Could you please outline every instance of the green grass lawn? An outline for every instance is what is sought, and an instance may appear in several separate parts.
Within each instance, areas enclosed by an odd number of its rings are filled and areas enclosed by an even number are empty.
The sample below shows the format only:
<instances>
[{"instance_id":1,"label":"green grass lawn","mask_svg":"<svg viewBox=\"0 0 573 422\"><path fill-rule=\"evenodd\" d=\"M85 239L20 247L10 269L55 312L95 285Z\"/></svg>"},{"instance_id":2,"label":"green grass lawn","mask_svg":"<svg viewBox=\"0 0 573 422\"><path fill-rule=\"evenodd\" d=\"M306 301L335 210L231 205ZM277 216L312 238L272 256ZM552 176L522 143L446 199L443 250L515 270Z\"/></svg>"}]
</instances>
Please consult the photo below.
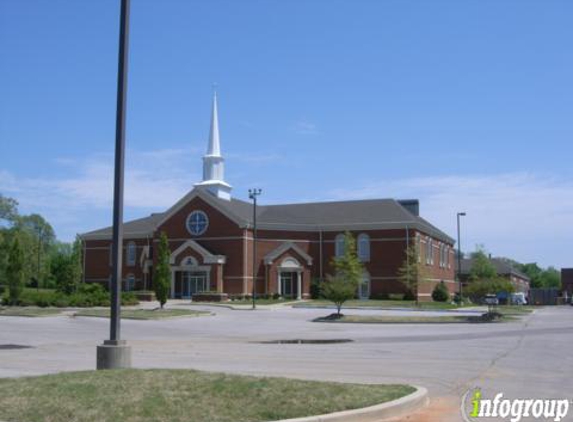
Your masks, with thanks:
<instances>
[{"instance_id":1,"label":"green grass lawn","mask_svg":"<svg viewBox=\"0 0 573 422\"><path fill-rule=\"evenodd\" d=\"M413 387L402 385L364 385L305 381L282 378L265 378L200 372L189 370L129 370L79 372L13 379L0 379L0 417L4 420L16 422L118 422L246 422L269 421L321 414L368 406L396 399L416 391Z\"/></svg>"},{"instance_id":2,"label":"green grass lawn","mask_svg":"<svg viewBox=\"0 0 573 422\"><path fill-rule=\"evenodd\" d=\"M344 303L343 308L347 307L386 308L400 308L423 309L456 309L461 307L450 303L436 302L420 302L417 306L415 301L399 300L351 300ZM334 307L333 303L328 301L319 299L320 300L311 300L303 303L292 305L295 307Z\"/></svg>"},{"instance_id":3,"label":"green grass lawn","mask_svg":"<svg viewBox=\"0 0 573 422\"><path fill-rule=\"evenodd\" d=\"M193 317L210 315L210 312L181 309L122 309L121 312L121 319L152 320L177 317ZM74 316L95 317L110 317L110 309L85 309L75 313Z\"/></svg>"},{"instance_id":4,"label":"green grass lawn","mask_svg":"<svg viewBox=\"0 0 573 422\"><path fill-rule=\"evenodd\" d=\"M16 306L12 307L0 307L0 316L14 316L31 317L54 316L60 314L61 310L57 308L50 308L28 307L21 307Z\"/></svg>"},{"instance_id":5,"label":"green grass lawn","mask_svg":"<svg viewBox=\"0 0 573 422\"><path fill-rule=\"evenodd\" d=\"M242 299L238 300L231 300L223 302L192 302L192 304L199 305L203 304L208 305L216 304L229 305L252 305L252 299ZM295 299L256 299L256 305L267 305L278 304L297 301Z\"/></svg>"},{"instance_id":6,"label":"green grass lawn","mask_svg":"<svg viewBox=\"0 0 573 422\"><path fill-rule=\"evenodd\" d=\"M423 316L412 315L402 316L374 315L344 315L340 318L334 319L331 317L322 317L314 319L313 322L344 323L384 324L398 324L402 323L407 324L436 324L459 323L476 323L505 322L515 320L518 315L504 315L501 318L494 321L486 321L479 315L457 315Z\"/></svg>"}]
</instances>

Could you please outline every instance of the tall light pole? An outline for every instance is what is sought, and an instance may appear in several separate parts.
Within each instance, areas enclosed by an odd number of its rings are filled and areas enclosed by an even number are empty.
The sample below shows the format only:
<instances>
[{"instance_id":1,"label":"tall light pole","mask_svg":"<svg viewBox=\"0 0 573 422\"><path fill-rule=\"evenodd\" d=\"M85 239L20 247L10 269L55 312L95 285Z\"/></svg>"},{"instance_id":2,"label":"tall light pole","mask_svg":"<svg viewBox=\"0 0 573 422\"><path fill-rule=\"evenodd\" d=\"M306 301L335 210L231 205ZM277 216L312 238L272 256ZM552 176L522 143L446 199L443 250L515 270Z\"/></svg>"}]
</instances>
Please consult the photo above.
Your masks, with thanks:
<instances>
[{"instance_id":1,"label":"tall light pole","mask_svg":"<svg viewBox=\"0 0 573 422\"><path fill-rule=\"evenodd\" d=\"M462 294L461 267L461 252L460 229L460 217L465 216L466 216L466 212L458 212L457 215L457 244L458 248L457 255L457 277L459 284L459 291L460 301L462 301Z\"/></svg>"},{"instance_id":2,"label":"tall light pole","mask_svg":"<svg viewBox=\"0 0 573 422\"><path fill-rule=\"evenodd\" d=\"M257 212L257 197L262 193L261 189L256 188L254 189L249 189L249 198L253 200L253 247L252 270L252 309L254 310L256 307L255 299L256 293L256 288L257 252L257 218L256 220Z\"/></svg>"},{"instance_id":3,"label":"tall light pole","mask_svg":"<svg viewBox=\"0 0 573 422\"><path fill-rule=\"evenodd\" d=\"M120 318L122 265L123 225L124 169L125 137L125 116L127 91L128 59L128 45L130 0L121 0L121 6L119 40L118 74L117 91L116 116L115 157L114 184L113 221L112 264L110 329L110 338L97 348L97 369L104 369L123 368L131 366L131 349L120 336Z\"/></svg>"}]
</instances>

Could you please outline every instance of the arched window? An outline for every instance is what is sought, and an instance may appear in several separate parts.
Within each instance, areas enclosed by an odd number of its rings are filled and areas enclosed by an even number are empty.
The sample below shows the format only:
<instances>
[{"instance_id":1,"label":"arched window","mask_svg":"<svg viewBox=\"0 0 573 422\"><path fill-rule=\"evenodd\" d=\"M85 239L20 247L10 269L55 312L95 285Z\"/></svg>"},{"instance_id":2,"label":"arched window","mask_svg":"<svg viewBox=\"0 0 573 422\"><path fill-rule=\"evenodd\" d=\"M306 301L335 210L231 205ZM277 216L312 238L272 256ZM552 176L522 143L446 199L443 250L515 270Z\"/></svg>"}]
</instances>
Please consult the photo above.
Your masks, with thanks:
<instances>
[{"instance_id":1,"label":"arched window","mask_svg":"<svg viewBox=\"0 0 573 422\"><path fill-rule=\"evenodd\" d=\"M136 262L136 244L133 242L129 242L127 246L127 252L126 257L127 265L130 266L134 266Z\"/></svg>"},{"instance_id":2,"label":"arched window","mask_svg":"<svg viewBox=\"0 0 573 422\"><path fill-rule=\"evenodd\" d=\"M340 257L344 255L345 249L345 235L343 234L338 234L335 238L335 255L336 257Z\"/></svg>"},{"instance_id":3,"label":"arched window","mask_svg":"<svg viewBox=\"0 0 573 422\"><path fill-rule=\"evenodd\" d=\"M370 259L370 239L368 235L364 233L363 233L358 236L357 246L357 250L359 259L363 262L368 262Z\"/></svg>"},{"instance_id":4,"label":"arched window","mask_svg":"<svg viewBox=\"0 0 573 422\"><path fill-rule=\"evenodd\" d=\"M426 239L426 253L425 251L426 259L426 264L429 265L433 264L433 244L432 239L428 236Z\"/></svg>"},{"instance_id":5,"label":"arched window","mask_svg":"<svg viewBox=\"0 0 573 422\"><path fill-rule=\"evenodd\" d=\"M181 265L184 266L189 266L193 267L198 266L198 260L191 256L187 256L181 260Z\"/></svg>"}]
</instances>

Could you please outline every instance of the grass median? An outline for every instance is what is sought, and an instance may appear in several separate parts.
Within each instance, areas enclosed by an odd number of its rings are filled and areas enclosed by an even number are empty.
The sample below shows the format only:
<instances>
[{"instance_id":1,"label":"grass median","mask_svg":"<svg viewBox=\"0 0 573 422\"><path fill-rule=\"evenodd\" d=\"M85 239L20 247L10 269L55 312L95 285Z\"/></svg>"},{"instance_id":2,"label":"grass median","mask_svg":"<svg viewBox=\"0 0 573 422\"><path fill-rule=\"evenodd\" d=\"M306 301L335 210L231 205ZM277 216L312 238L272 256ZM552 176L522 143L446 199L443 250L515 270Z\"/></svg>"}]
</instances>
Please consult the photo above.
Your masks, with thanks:
<instances>
[{"instance_id":1,"label":"grass median","mask_svg":"<svg viewBox=\"0 0 573 422\"><path fill-rule=\"evenodd\" d=\"M469 316L465 315L428 316L399 316L377 315L344 315L339 318L335 314L328 316L314 319L313 322L338 323L351 323L374 324L441 324L464 323L494 323L511 321L516 319L516 316L508 316L504 315L494 320L489 320L482 315Z\"/></svg>"},{"instance_id":2,"label":"grass median","mask_svg":"<svg viewBox=\"0 0 573 422\"><path fill-rule=\"evenodd\" d=\"M34 422L114 422L118 421L141 422L246 422L269 421L315 415L369 406L399 398L414 392L415 388L405 385L369 385L306 381L281 378L266 378L201 372L190 370L129 370L79 372L14 379L0 379L0 414L3 420Z\"/></svg>"},{"instance_id":3,"label":"grass median","mask_svg":"<svg viewBox=\"0 0 573 422\"><path fill-rule=\"evenodd\" d=\"M212 315L210 312L181 309L121 309L121 318L124 319L149 320L154 320L181 317L195 317ZM110 309L85 309L75 313L74 316L89 317L99 317L110 318Z\"/></svg>"},{"instance_id":4,"label":"grass median","mask_svg":"<svg viewBox=\"0 0 573 422\"><path fill-rule=\"evenodd\" d=\"M53 308L27 307L16 307L0 307L0 316L8 316L31 317L55 316L61 314L61 309Z\"/></svg>"}]
</instances>

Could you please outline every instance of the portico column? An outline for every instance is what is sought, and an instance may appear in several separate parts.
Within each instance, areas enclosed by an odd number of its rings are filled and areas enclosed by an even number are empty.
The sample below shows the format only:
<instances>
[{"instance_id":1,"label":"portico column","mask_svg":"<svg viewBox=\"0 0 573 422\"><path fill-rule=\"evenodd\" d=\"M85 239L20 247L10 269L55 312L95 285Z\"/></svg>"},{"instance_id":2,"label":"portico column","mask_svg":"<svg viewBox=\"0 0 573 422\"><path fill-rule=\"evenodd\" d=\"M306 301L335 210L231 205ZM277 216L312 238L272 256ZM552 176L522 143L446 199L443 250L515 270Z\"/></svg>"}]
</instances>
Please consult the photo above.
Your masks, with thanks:
<instances>
[{"instance_id":1,"label":"portico column","mask_svg":"<svg viewBox=\"0 0 573 422\"><path fill-rule=\"evenodd\" d=\"M173 268L171 271L171 285L170 296L173 300L174 297L175 287L175 271Z\"/></svg>"},{"instance_id":2,"label":"portico column","mask_svg":"<svg viewBox=\"0 0 573 422\"><path fill-rule=\"evenodd\" d=\"M280 269L278 269L277 272L277 287L278 285L277 291L279 296L282 296L282 291L281 280Z\"/></svg>"},{"instance_id":3,"label":"portico column","mask_svg":"<svg viewBox=\"0 0 573 422\"><path fill-rule=\"evenodd\" d=\"M302 296L302 294L301 271L297 271L297 300L301 300Z\"/></svg>"}]
</instances>

